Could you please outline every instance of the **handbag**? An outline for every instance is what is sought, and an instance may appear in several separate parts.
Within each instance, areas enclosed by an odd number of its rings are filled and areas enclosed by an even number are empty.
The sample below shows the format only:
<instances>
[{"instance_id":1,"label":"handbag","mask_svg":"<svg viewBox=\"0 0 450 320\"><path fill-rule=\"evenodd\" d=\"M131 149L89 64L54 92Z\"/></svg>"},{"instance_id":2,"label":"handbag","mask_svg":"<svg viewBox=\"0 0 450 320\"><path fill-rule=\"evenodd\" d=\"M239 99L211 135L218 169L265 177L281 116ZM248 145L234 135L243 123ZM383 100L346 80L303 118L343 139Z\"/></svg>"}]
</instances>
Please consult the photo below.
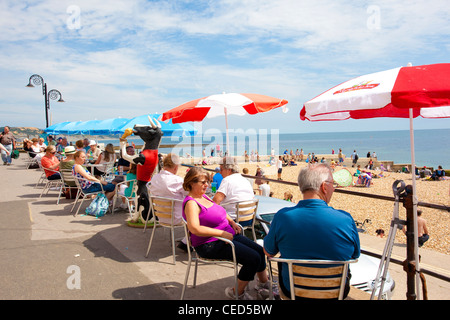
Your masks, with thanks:
<instances>
[{"instance_id":1,"label":"handbag","mask_svg":"<svg viewBox=\"0 0 450 320\"><path fill-rule=\"evenodd\" d=\"M20 154L18 150L16 149L12 150L12 151L10 155L12 159L18 159Z\"/></svg>"},{"instance_id":2,"label":"handbag","mask_svg":"<svg viewBox=\"0 0 450 320\"><path fill-rule=\"evenodd\" d=\"M109 207L109 201L105 195L101 193L96 196L96 197L91 203L85 210L86 214L91 215L97 217L101 217L105 215Z\"/></svg>"}]
</instances>

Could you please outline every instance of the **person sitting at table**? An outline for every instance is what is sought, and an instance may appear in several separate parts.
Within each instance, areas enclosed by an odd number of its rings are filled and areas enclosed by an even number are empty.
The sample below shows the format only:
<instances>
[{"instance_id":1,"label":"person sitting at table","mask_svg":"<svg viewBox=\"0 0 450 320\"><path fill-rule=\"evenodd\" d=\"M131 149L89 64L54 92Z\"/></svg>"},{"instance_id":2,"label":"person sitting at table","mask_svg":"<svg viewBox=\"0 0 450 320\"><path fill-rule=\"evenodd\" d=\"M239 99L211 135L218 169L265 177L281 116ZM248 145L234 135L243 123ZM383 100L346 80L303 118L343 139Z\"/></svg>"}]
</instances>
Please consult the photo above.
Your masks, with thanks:
<instances>
[{"instance_id":1,"label":"person sitting at table","mask_svg":"<svg viewBox=\"0 0 450 320\"><path fill-rule=\"evenodd\" d=\"M182 205L181 201L185 199L187 192L183 188L183 178L177 175L178 170L181 162L178 155L170 153L164 157L162 170L153 176L149 185L148 190L151 196L156 196L181 200L180 202L176 202L174 208L174 224L180 224L182 221ZM170 221L161 221L163 222L170 223Z\"/></svg>"},{"instance_id":2,"label":"person sitting at table","mask_svg":"<svg viewBox=\"0 0 450 320\"><path fill-rule=\"evenodd\" d=\"M182 221L182 202L185 198L187 194L183 187L183 178L177 175L178 170L181 162L178 155L170 153L163 158L163 169L158 173L153 176L148 188L151 196L156 196L181 200L174 203L174 224L180 224ZM187 251L186 239L182 239L177 246L184 251ZM167 221L161 217L160 222L171 223Z\"/></svg>"},{"instance_id":3,"label":"person sitting at table","mask_svg":"<svg viewBox=\"0 0 450 320\"><path fill-rule=\"evenodd\" d=\"M46 145L44 138L39 138L38 141L38 145L42 152L44 152L47 147L47 143Z\"/></svg>"},{"instance_id":4,"label":"person sitting at table","mask_svg":"<svg viewBox=\"0 0 450 320\"><path fill-rule=\"evenodd\" d=\"M60 162L56 156L55 157L56 152L56 149L54 145L50 145L46 148L45 153L45 155L43 156L41 160L41 164L44 169L44 171L48 180L56 180L61 179L60 173L58 172L52 172L55 171L59 171L59 168ZM49 171L52 170L54 171Z\"/></svg>"},{"instance_id":5,"label":"person sitting at table","mask_svg":"<svg viewBox=\"0 0 450 320\"><path fill-rule=\"evenodd\" d=\"M113 144L112 145L111 143L106 145L105 149L96 160L95 164L105 164L102 166L94 167L94 175L99 176L101 176L105 174L106 168L107 168L106 163L116 162L116 156Z\"/></svg>"},{"instance_id":6,"label":"person sitting at table","mask_svg":"<svg viewBox=\"0 0 450 320\"><path fill-rule=\"evenodd\" d=\"M100 155L101 154L101 150L99 149L95 140L90 140L89 144L89 148L87 152L87 156L88 154L90 161L91 159L95 161L96 161ZM129 169L128 167L127 171Z\"/></svg>"},{"instance_id":7,"label":"person sitting at table","mask_svg":"<svg viewBox=\"0 0 450 320\"><path fill-rule=\"evenodd\" d=\"M61 155L64 155L65 146L66 147L68 146L68 142L66 137L60 137L58 140L60 141L56 146L57 153Z\"/></svg>"},{"instance_id":8,"label":"person sitting at table","mask_svg":"<svg viewBox=\"0 0 450 320\"><path fill-rule=\"evenodd\" d=\"M118 171L121 171L118 169L122 169L122 172L127 172L129 171L131 167L130 162L125 159L123 158L125 157L120 157L117 164ZM132 157L135 153L135 148L131 145L130 145L126 147L126 153ZM119 174L115 176L113 181L111 182L116 184L121 182L124 181L124 176Z\"/></svg>"},{"instance_id":9,"label":"person sitting at table","mask_svg":"<svg viewBox=\"0 0 450 320\"><path fill-rule=\"evenodd\" d=\"M129 198L132 196L134 187L134 182L127 182L129 183L124 183L120 185L120 188L118 192L121 195L127 198ZM128 181L135 180L136 178L136 174L137 166L133 163L132 163L125 177L122 176L125 180L122 181ZM128 207L125 201L125 198L122 198L122 203L120 204L120 208L124 209L128 209ZM112 183L114 184L114 180Z\"/></svg>"},{"instance_id":10,"label":"person sitting at table","mask_svg":"<svg viewBox=\"0 0 450 320\"><path fill-rule=\"evenodd\" d=\"M83 140L77 140L75 143L76 148L76 152L81 151L87 152L86 151L84 148L84 145Z\"/></svg>"},{"instance_id":11,"label":"person sitting at table","mask_svg":"<svg viewBox=\"0 0 450 320\"><path fill-rule=\"evenodd\" d=\"M32 153L33 151L36 155L44 151L45 149L46 148L41 148L39 145L39 140L38 138L34 138L30 141L32 141L32 146L31 144Z\"/></svg>"},{"instance_id":12,"label":"person sitting at table","mask_svg":"<svg viewBox=\"0 0 450 320\"><path fill-rule=\"evenodd\" d=\"M80 180L80 184L82 189L85 194L89 193L101 191L103 184L103 189L107 198L111 202L115 192L115 185L107 182L103 180L99 180L94 176L83 166L86 160L86 155L84 151L77 151L74 156L75 163L72 169L72 175L77 178L87 179L85 180Z\"/></svg>"},{"instance_id":13,"label":"person sitting at table","mask_svg":"<svg viewBox=\"0 0 450 320\"><path fill-rule=\"evenodd\" d=\"M74 147L72 146L66 146L64 150L65 156L60 162L60 171L61 169L66 170L71 170L74 164L75 164L74 155L76 151Z\"/></svg>"},{"instance_id":14,"label":"person sitting at table","mask_svg":"<svg viewBox=\"0 0 450 320\"><path fill-rule=\"evenodd\" d=\"M275 214L268 233L264 239L264 249L267 256L272 257L280 253L282 258L291 259L314 259L344 261L360 257L360 241L355 222L350 214L342 210L337 210L328 205L332 197L334 190L333 178L330 166L323 164L315 164L303 168L298 175L298 185L303 196L303 200L299 201L296 206L283 208ZM280 284L281 290L290 297L289 273L284 264L279 264ZM345 298L350 290L349 284L350 273L348 274L344 294ZM298 231L301 225L301 232Z\"/></svg>"},{"instance_id":15,"label":"person sitting at table","mask_svg":"<svg viewBox=\"0 0 450 320\"><path fill-rule=\"evenodd\" d=\"M185 176L184 180L183 187L188 193L183 202L183 217L186 220L188 229L191 235L191 244L199 255L204 258L215 259L222 259L233 260L231 246L215 237L221 237L232 241L235 247L236 259L238 263L242 265L238 275L238 296L240 300L251 300L251 297L245 290L249 282L257 275L259 282L256 289L269 288L268 275L266 271L266 263L263 248L255 242L240 234L241 229L227 213L224 208L214 202L205 194L207 187L207 175L205 170L200 167L192 167ZM225 291L227 298L235 299L235 291L234 287L228 287Z\"/></svg>"},{"instance_id":16,"label":"person sitting at table","mask_svg":"<svg viewBox=\"0 0 450 320\"><path fill-rule=\"evenodd\" d=\"M254 196L253 188L249 181L240 174L238 165L235 158L229 157L225 157L221 159L220 172L224 178L213 199L216 204L223 206L232 219L236 219L236 202L252 200Z\"/></svg>"}]
</instances>

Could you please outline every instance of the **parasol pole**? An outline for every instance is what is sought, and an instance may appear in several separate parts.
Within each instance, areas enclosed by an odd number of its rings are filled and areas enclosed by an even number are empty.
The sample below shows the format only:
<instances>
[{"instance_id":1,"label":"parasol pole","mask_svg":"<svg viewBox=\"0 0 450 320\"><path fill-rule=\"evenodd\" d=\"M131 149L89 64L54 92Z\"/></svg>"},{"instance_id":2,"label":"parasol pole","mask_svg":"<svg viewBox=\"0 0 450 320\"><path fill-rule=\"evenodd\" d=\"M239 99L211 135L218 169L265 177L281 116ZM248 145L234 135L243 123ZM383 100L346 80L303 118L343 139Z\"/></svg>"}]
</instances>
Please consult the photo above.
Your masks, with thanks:
<instances>
[{"instance_id":1,"label":"parasol pole","mask_svg":"<svg viewBox=\"0 0 450 320\"><path fill-rule=\"evenodd\" d=\"M228 153L228 157L232 156L231 155L230 153L229 142L229 135L227 115L227 109L228 108L224 107L224 111L226 127L226 143L227 149L226 149L227 151L226 152Z\"/></svg>"},{"instance_id":2,"label":"parasol pole","mask_svg":"<svg viewBox=\"0 0 450 320\"><path fill-rule=\"evenodd\" d=\"M420 272L419 264L418 241L418 231L417 210L418 198L417 200L416 185L415 162L414 134L413 123L413 109L411 108L409 109L410 131L411 155L411 162L412 184L412 188L413 192L412 196L413 206L413 215L414 235L413 233L414 241L414 246L415 268L416 288L416 292L417 300L420 300L420 277L419 270Z\"/></svg>"}]
</instances>

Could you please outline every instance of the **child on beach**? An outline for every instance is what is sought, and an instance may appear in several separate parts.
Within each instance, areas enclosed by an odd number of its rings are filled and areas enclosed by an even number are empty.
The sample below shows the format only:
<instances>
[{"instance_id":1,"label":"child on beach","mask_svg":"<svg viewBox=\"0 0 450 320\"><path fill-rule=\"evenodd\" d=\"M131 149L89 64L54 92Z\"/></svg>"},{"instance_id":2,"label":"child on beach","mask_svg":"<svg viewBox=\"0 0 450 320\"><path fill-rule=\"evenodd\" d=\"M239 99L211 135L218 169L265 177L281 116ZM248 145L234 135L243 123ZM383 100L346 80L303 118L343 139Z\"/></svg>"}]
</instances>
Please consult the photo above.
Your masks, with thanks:
<instances>
[{"instance_id":1,"label":"child on beach","mask_svg":"<svg viewBox=\"0 0 450 320\"><path fill-rule=\"evenodd\" d=\"M293 196L291 192L287 191L284 194L284 199L282 199L290 202L293 202Z\"/></svg>"}]
</instances>

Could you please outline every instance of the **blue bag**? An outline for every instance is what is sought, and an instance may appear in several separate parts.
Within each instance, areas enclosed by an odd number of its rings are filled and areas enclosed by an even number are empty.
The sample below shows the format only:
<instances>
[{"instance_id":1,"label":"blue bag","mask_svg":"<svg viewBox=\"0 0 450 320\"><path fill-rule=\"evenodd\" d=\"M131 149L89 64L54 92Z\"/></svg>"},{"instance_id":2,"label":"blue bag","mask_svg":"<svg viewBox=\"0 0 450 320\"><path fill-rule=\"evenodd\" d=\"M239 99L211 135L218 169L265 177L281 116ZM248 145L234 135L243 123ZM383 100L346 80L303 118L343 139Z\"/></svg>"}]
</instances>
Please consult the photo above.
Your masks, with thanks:
<instances>
[{"instance_id":1,"label":"blue bag","mask_svg":"<svg viewBox=\"0 0 450 320\"><path fill-rule=\"evenodd\" d=\"M96 196L96 197L91 203L85 210L86 214L91 215L97 217L101 217L105 215L109 207L109 201L106 196L102 193L101 193Z\"/></svg>"}]
</instances>

